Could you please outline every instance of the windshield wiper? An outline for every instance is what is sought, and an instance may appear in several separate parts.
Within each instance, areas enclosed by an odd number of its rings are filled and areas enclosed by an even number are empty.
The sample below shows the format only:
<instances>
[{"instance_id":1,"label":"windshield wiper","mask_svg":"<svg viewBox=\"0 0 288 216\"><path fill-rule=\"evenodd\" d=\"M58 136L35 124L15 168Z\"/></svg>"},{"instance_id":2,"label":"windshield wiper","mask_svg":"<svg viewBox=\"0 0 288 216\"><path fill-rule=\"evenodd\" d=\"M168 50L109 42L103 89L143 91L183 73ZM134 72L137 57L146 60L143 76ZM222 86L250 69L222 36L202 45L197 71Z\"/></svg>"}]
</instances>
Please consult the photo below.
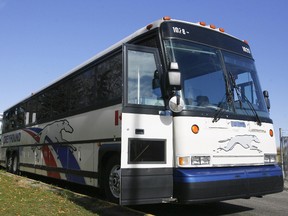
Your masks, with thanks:
<instances>
[{"instance_id":1,"label":"windshield wiper","mask_svg":"<svg viewBox=\"0 0 288 216\"><path fill-rule=\"evenodd\" d=\"M223 105L224 103L222 102L226 99L226 104L230 105L232 108L234 113L235 113L235 109L233 101L233 92L232 92L229 84L229 80L232 78L229 79L227 74L225 72L224 75L225 84L226 88L226 92L219 105L218 106L219 109L215 112L212 122L214 123L220 120L222 114L225 109L224 109ZM226 98L225 97L226 95Z\"/></svg>"},{"instance_id":2,"label":"windshield wiper","mask_svg":"<svg viewBox=\"0 0 288 216\"><path fill-rule=\"evenodd\" d=\"M219 107L219 109L215 112L212 122L214 123L219 121L224 110L224 108L223 107Z\"/></svg>"},{"instance_id":3,"label":"windshield wiper","mask_svg":"<svg viewBox=\"0 0 288 216\"><path fill-rule=\"evenodd\" d=\"M217 106L217 109L213 117L213 118L212 122L214 123L219 121L224 110L225 110L223 106L224 104L223 102L225 98L225 94L222 100L221 99L220 105Z\"/></svg>"},{"instance_id":4,"label":"windshield wiper","mask_svg":"<svg viewBox=\"0 0 288 216\"><path fill-rule=\"evenodd\" d=\"M250 108L254 114L256 118L256 121L259 126L261 126L262 123L260 118L257 113L257 112L253 106L253 105L245 95L244 94L244 99L247 103Z\"/></svg>"},{"instance_id":5,"label":"windshield wiper","mask_svg":"<svg viewBox=\"0 0 288 216\"><path fill-rule=\"evenodd\" d=\"M240 108L245 110L245 111L247 110L243 107L242 103L242 99L246 102L247 102L248 105L252 112L256 118L256 121L259 126L261 126L262 123L260 118L257 113L257 112L253 106L253 105L245 95L242 95L238 85L237 85L234 77L230 71L227 73L229 73L231 84L232 82L232 87L235 89L237 96L239 100L239 102Z\"/></svg>"}]
</instances>

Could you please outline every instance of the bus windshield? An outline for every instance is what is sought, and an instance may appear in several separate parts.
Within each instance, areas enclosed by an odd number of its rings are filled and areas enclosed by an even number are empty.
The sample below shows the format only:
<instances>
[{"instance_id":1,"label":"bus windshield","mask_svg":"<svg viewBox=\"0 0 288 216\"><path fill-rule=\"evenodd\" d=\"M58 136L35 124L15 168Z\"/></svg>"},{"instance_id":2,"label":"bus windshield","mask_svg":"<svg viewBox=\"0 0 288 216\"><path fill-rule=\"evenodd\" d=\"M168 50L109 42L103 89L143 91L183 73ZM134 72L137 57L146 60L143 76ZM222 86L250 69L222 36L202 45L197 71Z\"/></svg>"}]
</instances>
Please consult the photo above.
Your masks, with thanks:
<instances>
[{"instance_id":1,"label":"bus windshield","mask_svg":"<svg viewBox=\"0 0 288 216\"><path fill-rule=\"evenodd\" d=\"M269 115L259 83L253 60L245 57L220 50L212 47L201 45L186 41L178 40L165 40L165 46L167 54L168 62L178 62L179 68L181 72L182 86L181 94L185 104L184 109L196 111L214 112L218 111L249 116L269 117Z\"/></svg>"}]
</instances>

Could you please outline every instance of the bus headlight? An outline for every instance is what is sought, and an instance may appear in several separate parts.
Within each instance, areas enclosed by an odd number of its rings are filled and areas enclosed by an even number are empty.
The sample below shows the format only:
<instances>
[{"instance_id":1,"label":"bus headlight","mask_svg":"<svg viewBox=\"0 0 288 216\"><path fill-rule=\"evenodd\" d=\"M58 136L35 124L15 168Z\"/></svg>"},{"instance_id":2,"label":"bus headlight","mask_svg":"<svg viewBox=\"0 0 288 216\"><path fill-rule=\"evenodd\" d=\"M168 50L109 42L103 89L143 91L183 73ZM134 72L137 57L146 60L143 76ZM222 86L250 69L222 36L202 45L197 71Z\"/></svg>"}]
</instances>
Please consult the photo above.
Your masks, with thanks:
<instances>
[{"instance_id":1,"label":"bus headlight","mask_svg":"<svg viewBox=\"0 0 288 216\"><path fill-rule=\"evenodd\" d=\"M276 155L274 154L264 154L264 163L269 164L273 164L277 162L276 159Z\"/></svg>"},{"instance_id":2,"label":"bus headlight","mask_svg":"<svg viewBox=\"0 0 288 216\"><path fill-rule=\"evenodd\" d=\"M210 165L210 156L192 156L191 159L191 165Z\"/></svg>"}]
</instances>

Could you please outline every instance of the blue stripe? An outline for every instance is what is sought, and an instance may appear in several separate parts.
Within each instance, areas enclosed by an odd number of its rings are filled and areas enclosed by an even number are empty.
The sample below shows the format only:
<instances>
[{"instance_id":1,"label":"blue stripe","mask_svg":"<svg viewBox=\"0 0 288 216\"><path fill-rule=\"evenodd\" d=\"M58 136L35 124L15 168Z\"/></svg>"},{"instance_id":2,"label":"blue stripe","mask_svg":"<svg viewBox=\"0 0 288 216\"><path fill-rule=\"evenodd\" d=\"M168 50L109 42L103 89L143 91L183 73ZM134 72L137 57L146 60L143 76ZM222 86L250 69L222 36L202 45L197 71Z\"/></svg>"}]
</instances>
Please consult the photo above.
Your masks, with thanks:
<instances>
[{"instance_id":1,"label":"blue stripe","mask_svg":"<svg viewBox=\"0 0 288 216\"><path fill-rule=\"evenodd\" d=\"M47 135L45 138L52 146L57 155L57 159L59 159L61 163L62 167L62 168L69 169L77 170L81 170L81 169L72 151L71 152L69 146L63 146L55 144L52 144L53 142L52 141ZM85 184L85 180L83 176L74 175L70 174L64 174L66 175L66 179L69 181L81 184Z\"/></svg>"},{"instance_id":2,"label":"blue stripe","mask_svg":"<svg viewBox=\"0 0 288 216\"><path fill-rule=\"evenodd\" d=\"M280 167L276 165L271 165L267 166L243 167L236 167L214 168L189 168L183 169L185 168L174 169L174 182L191 183L209 182L216 181L222 181L235 180L255 178L262 178L276 176L282 176L282 172Z\"/></svg>"},{"instance_id":3,"label":"blue stripe","mask_svg":"<svg viewBox=\"0 0 288 216\"><path fill-rule=\"evenodd\" d=\"M69 147L70 146L52 145L54 150L58 155L58 159L59 159L62 165L62 168L76 170L81 170L81 169L74 155L71 151ZM67 180L73 182L81 184L85 184L85 180L84 177L70 174L66 174L66 176Z\"/></svg>"},{"instance_id":4,"label":"blue stripe","mask_svg":"<svg viewBox=\"0 0 288 216\"><path fill-rule=\"evenodd\" d=\"M54 145L52 145L54 150L58 155L58 159L59 159L61 163L63 168L68 169L77 170L81 170L81 169L74 155L71 151L68 146ZM74 175L66 173L65 175L66 175L67 180L73 182L81 184L85 184L85 180L83 176Z\"/></svg>"},{"instance_id":5,"label":"blue stripe","mask_svg":"<svg viewBox=\"0 0 288 216\"><path fill-rule=\"evenodd\" d=\"M28 129L36 133L36 134L40 133L43 129L41 128L26 128Z\"/></svg>"}]
</instances>

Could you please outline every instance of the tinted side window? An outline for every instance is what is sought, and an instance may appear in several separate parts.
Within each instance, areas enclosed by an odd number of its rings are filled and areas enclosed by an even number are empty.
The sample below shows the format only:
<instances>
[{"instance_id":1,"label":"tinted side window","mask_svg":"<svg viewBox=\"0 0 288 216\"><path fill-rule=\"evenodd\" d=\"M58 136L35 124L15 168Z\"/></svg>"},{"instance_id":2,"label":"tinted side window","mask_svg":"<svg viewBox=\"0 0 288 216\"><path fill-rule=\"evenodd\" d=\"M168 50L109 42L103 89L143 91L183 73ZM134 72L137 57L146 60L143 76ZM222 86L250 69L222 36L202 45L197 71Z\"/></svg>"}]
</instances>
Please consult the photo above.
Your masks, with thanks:
<instances>
[{"instance_id":1,"label":"tinted side window","mask_svg":"<svg viewBox=\"0 0 288 216\"><path fill-rule=\"evenodd\" d=\"M89 69L84 72L70 80L69 83L69 90L70 94L68 98L70 99L69 108L71 110L78 110L82 108L84 108L93 104L94 99L95 95L94 96L93 88L95 84L94 79L94 73L93 69Z\"/></svg>"},{"instance_id":2,"label":"tinted side window","mask_svg":"<svg viewBox=\"0 0 288 216\"><path fill-rule=\"evenodd\" d=\"M116 100L120 98L121 98L122 92L122 55L118 55L111 58L97 65L95 69L97 73L96 80L95 84L96 84L97 99L107 101L105 102Z\"/></svg>"},{"instance_id":3,"label":"tinted side window","mask_svg":"<svg viewBox=\"0 0 288 216\"><path fill-rule=\"evenodd\" d=\"M18 129L23 127L25 123L25 109L24 104L22 104L15 107L13 108L4 113L3 118L3 132L5 132Z\"/></svg>"},{"instance_id":4,"label":"tinted side window","mask_svg":"<svg viewBox=\"0 0 288 216\"><path fill-rule=\"evenodd\" d=\"M27 115L30 119L27 124L36 123L36 118L38 123L48 120L86 111L103 107L111 104L120 103L122 95L122 56L120 52L119 54L112 56L101 62L83 70L77 75L65 80L40 94L28 102L29 106L27 112L31 112Z\"/></svg>"},{"instance_id":5,"label":"tinted side window","mask_svg":"<svg viewBox=\"0 0 288 216\"><path fill-rule=\"evenodd\" d=\"M108 104L112 103L117 100L120 101L122 94L122 61L121 56L119 53L118 55L111 57L104 61L86 70L82 73L69 81L70 93L70 110L72 111L81 109L93 106L94 107L102 107Z\"/></svg>"},{"instance_id":6,"label":"tinted side window","mask_svg":"<svg viewBox=\"0 0 288 216\"><path fill-rule=\"evenodd\" d=\"M25 109L23 104L18 105L16 108L13 108L4 113L4 131L10 131L28 125L39 123L83 112L119 103L121 103L122 91L122 54L120 51L117 55L111 56L104 60L86 69L84 69L76 75L61 81L36 95L32 96L25 104Z\"/></svg>"}]
</instances>

